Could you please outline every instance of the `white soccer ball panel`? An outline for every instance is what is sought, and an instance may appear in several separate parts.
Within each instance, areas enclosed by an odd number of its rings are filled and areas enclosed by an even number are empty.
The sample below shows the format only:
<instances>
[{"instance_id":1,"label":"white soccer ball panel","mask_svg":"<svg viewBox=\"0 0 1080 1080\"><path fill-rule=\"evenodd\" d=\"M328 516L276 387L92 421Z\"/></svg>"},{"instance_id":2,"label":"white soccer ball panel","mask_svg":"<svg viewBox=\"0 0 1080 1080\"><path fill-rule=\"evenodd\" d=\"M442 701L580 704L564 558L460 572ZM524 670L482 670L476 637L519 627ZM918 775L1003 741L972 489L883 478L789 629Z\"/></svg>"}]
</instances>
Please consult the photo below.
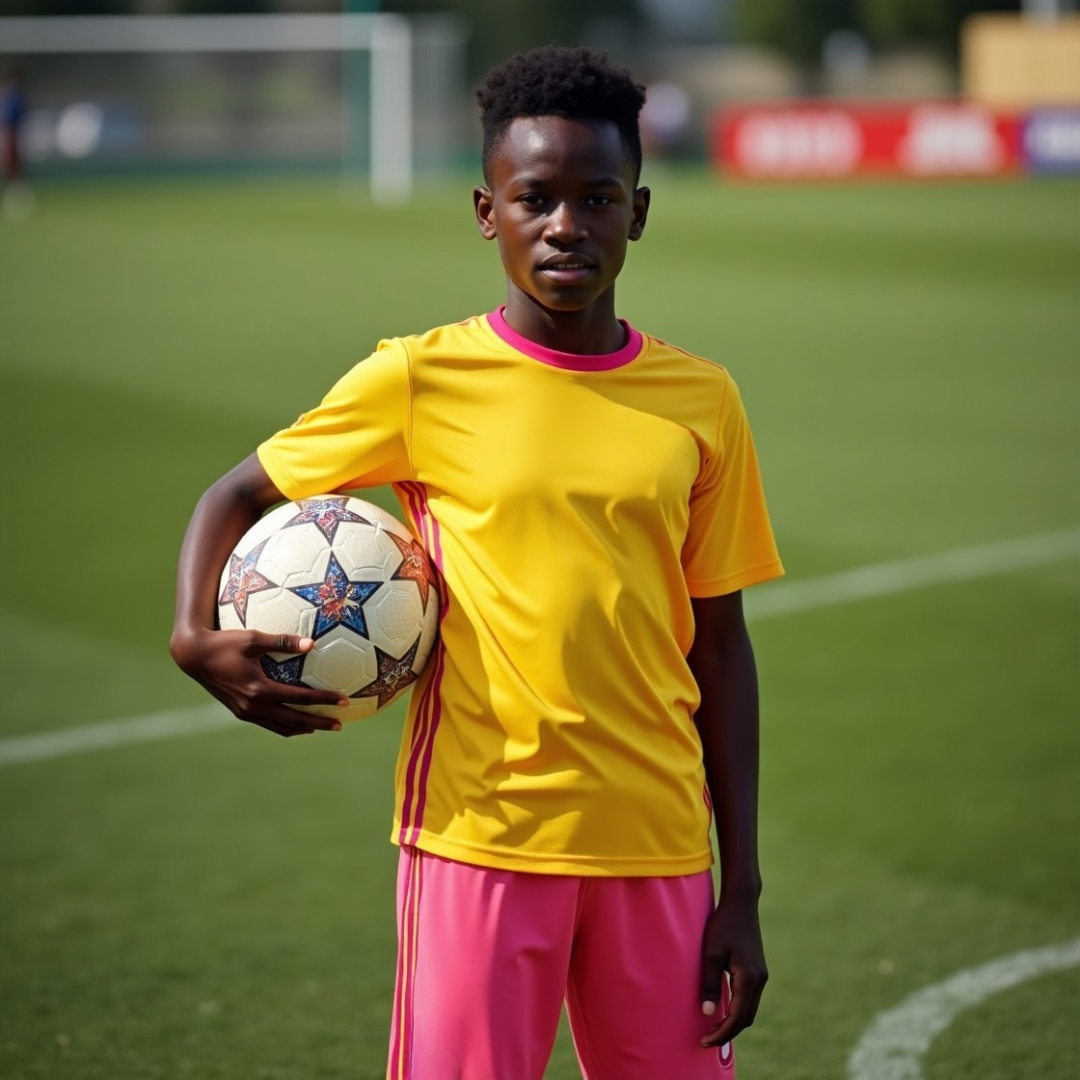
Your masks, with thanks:
<instances>
[{"instance_id":1,"label":"white soccer ball panel","mask_svg":"<svg viewBox=\"0 0 1080 1080\"><path fill-rule=\"evenodd\" d=\"M377 676L377 666L375 650L371 644L347 628L338 627L317 641L314 648L305 657L301 680L313 687L338 691L347 696L363 688Z\"/></svg>"},{"instance_id":2,"label":"white soccer ball panel","mask_svg":"<svg viewBox=\"0 0 1080 1080\"><path fill-rule=\"evenodd\" d=\"M283 586L289 589L315 584L323 580L326 574L333 551L328 547L322 552L314 570L303 569L284 573L282 581Z\"/></svg>"},{"instance_id":3,"label":"white soccer ball panel","mask_svg":"<svg viewBox=\"0 0 1080 1080\"><path fill-rule=\"evenodd\" d=\"M382 529L350 523L341 526L335 539L334 550L340 563L350 577L359 576L366 580L386 580L400 561L400 553Z\"/></svg>"},{"instance_id":4,"label":"white soccer ball panel","mask_svg":"<svg viewBox=\"0 0 1080 1080\"><path fill-rule=\"evenodd\" d=\"M422 606L419 591L412 581L391 581L364 607L371 638L385 651L400 658L411 646L416 639L423 620Z\"/></svg>"},{"instance_id":5,"label":"white soccer ball panel","mask_svg":"<svg viewBox=\"0 0 1080 1080\"><path fill-rule=\"evenodd\" d=\"M382 529L395 533L405 539L412 539L412 533L402 522L392 514L375 505L359 499L349 498L348 507Z\"/></svg>"},{"instance_id":6,"label":"white soccer ball panel","mask_svg":"<svg viewBox=\"0 0 1080 1080\"><path fill-rule=\"evenodd\" d=\"M247 626L271 634L296 634L302 636L312 636L316 609L291 592L282 589L252 595L248 600Z\"/></svg>"},{"instance_id":7,"label":"white soccer ball panel","mask_svg":"<svg viewBox=\"0 0 1080 1080\"><path fill-rule=\"evenodd\" d=\"M283 585L305 584L323 577L329 557L330 548L325 538L313 524L306 523L301 525L285 528L269 538L259 558L258 569L269 578Z\"/></svg>"}]
</instances>

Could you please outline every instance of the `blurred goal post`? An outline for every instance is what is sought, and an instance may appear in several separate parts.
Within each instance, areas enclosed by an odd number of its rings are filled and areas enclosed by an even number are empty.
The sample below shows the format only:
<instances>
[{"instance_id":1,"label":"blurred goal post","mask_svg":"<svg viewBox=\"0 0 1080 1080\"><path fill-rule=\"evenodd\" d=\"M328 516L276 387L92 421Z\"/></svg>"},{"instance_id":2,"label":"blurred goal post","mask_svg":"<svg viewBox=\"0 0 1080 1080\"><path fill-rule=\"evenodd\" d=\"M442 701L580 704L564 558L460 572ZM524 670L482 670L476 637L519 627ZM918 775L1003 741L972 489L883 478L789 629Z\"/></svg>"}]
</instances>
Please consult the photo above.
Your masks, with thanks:
<instances>
[{"instance_id":1,"label":"blurred goal post","mask_svg":"<svg viewBox=\"0 0 1080 1080\"><path fill-rule=\"evenodd\" d=\"M372 197L383 204L408 200L415 182L415 78L424 74L414 65L415 39L413 23L404 15L388 13L356 13L352 14L162 16L79 16L0 18L0 55L9 61L27 57L81 57L126 54L146 57L185 54L338 54L342 63L342 98L349 94L348 58L367 54L367 167ZM444 19L437 27L452 48L461 49L464 35L459 26ZM348 128L351 102L342 103L343 126ZM348 142L349 132L342 133L343 144Z\"/></svg>"}]
</instances>

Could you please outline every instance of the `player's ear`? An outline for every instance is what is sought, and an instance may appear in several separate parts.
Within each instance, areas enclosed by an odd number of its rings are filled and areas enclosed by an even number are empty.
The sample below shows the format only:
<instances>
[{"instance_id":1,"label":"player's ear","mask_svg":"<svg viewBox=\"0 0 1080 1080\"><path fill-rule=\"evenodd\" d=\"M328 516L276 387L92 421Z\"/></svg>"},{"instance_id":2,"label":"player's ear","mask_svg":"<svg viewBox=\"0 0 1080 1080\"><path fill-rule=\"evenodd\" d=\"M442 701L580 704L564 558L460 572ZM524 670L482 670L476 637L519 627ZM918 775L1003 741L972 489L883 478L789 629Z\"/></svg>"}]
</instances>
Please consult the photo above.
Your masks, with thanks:
<instances>
[{"instance_id":1,"label":"player's ear","mask_svg":"<svg viewBox=\"0 0 1080 1080\"><path fill-rule=\"evenodd\" d=\"M629 234L629 239L633 241L640 239L645 227L647 217L651 199L651 191L646 185L634 189L632 204L632 216Z\"/></svg>"},{"instance_id":2,"label":"player's ear","mask_svg":"<svg viewBox=\"0 0 1080 1080\"><path fill-rule=\"evenodd\" d=\"M473 190L474 209L479 230L484 239L489 240L495 238L496 234L493 212L493 196L489 189L483 186L476 186Z\"/></svg>"}]
</instances>

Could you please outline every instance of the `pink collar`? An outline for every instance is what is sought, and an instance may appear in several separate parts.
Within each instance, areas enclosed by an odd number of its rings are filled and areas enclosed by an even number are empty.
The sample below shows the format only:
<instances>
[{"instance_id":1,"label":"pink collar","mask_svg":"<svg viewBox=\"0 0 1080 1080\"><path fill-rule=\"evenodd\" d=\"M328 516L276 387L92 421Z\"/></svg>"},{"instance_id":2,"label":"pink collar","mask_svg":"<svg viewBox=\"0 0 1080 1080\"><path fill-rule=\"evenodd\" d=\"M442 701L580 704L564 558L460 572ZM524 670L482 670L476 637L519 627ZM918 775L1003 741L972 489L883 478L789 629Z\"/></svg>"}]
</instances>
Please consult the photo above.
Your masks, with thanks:
<instances>
[{"instance_id":1,"label":"pink collar","mask_svg":"<svg viewBox=\"0 0 1080 1080\"><path fill-rule=\"evenodd\" d=\"M643 339L641 333L624 321L620 321L627 331L627 343L616 352L596 355L574 354L551 349L530 341L509 326L504 317L504 306L495 311L488 313L486 317L493 332L502 340L516 350L538 361L559 368L581 371L607 371L623 366L636 358L640 353Z\"/></svg>"}]
</instances>

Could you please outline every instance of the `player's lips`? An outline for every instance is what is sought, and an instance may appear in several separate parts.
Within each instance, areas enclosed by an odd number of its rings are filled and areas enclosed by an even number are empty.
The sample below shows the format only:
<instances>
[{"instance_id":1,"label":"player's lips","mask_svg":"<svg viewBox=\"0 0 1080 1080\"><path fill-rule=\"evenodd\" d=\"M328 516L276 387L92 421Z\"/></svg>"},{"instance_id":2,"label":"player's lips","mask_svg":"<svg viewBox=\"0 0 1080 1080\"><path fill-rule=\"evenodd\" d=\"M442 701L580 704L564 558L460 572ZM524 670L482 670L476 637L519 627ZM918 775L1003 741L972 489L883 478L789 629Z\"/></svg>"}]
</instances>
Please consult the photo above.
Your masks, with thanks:
<instances>
[{"instance_id":1,"label":"player's lips","mask_svg":"<svg viewBox=\"0 0 1080 1080\"><path fill-rule=\"evenodd\" d=\"M561 254L556 256L551 256L541 261L538 269L547 277L560 283L568 283L581 280L588 276L591 271L595 269L595 263L589 258L578 255Z\"/></svg>"}]
</instances>

